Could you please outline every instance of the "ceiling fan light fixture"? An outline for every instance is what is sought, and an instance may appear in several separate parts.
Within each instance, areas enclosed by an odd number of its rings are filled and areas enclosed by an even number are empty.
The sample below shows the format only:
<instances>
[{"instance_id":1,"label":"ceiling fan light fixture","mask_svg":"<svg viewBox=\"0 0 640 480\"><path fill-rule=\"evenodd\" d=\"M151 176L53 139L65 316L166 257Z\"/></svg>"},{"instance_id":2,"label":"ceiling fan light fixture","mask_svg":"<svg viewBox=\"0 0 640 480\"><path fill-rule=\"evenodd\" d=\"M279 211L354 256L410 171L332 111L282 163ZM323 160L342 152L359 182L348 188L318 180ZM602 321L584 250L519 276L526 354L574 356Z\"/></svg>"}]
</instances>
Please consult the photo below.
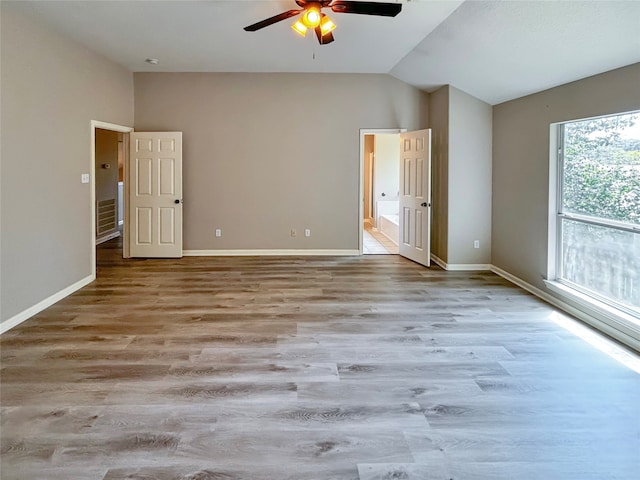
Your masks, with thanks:
<instances>
[{"instance_id":1,"label":"ceiling fan light fixture","mask_svg":"<svg viewBox=\"0 0 640 480\"><path fill-rule=\"evenodd\" d=\"M308 7L303 14L301 20L304 25L308 28L316 28L320 24L321 20L321 15L320 10L321 9L314 5Z\"/></svg>"},{"instance_id":2,"label":"ceiling fan light fixture","mask_svg":"<svg viewBox=\"0 0 640 480\"><path fill-rule=\"evenodd\" d=\"M333 31L336 27L335 23L326 15L323 15L320 24L321 33L323 36Z\"/></svg>"},{"instance_id":3,"label":"ceiling fan light fixture","mask_svg":"<svg viewBox=\"0 0 640 480\"><path fill-rule=\"evenodd\" d=\"M323 9L330 9L334 12L342 13L388 17L394 17L402 11L402 4L395 0L395 3L375 1L333 0L294 0L300 9L291 9L258 22L244 27L245 31L254 32L293 17L299 17L291 28L304 38L308 29L312 29L320 45L327 45L335 41L332 31L337 27L333 21L322 12Z\"/></svg>"},{"instance_id":4,"label":"ceiling fan light fixture","mask_svg":"<svg viewBox=\"0 0 640 480\"><path fill-rule=\"evenodd\" d=\"M293 24L291 28L297 33L304 37L306 36L307 28L308 27L304 25L300 19Z\"/></svg>"}]
</instances>

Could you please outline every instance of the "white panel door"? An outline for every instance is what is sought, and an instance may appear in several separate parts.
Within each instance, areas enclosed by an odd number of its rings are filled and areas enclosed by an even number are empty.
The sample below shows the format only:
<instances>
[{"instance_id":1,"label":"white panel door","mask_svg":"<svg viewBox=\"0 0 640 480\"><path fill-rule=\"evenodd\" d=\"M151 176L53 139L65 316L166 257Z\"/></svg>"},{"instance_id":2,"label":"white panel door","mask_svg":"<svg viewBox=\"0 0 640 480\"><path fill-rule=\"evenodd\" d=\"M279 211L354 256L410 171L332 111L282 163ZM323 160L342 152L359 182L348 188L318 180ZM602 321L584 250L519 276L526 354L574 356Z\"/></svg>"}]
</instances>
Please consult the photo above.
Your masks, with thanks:
<instances>
[{"instance_id":1,"label":"white panel door","mask_svg":"<svg viewBox=\"0 0 640 480\"><path fill-rule=\"evenodd\" d=\"M182 132L136 132L130 134L130 158L129 221L130 257L146 257L177 258L182 257Z\"/></svg>"},{"instance_id":2,"label":"white panel door","mask_svg":"<svg viewBox=\"0 0 640 480\"><path fill-rule=\"evenodd\" d=\"M426 266L430 266L430 251L431 173L431 129L402 133L400 137L400 184L399 213L399 254L409 259Z\"/></svg>"}]
</instances>

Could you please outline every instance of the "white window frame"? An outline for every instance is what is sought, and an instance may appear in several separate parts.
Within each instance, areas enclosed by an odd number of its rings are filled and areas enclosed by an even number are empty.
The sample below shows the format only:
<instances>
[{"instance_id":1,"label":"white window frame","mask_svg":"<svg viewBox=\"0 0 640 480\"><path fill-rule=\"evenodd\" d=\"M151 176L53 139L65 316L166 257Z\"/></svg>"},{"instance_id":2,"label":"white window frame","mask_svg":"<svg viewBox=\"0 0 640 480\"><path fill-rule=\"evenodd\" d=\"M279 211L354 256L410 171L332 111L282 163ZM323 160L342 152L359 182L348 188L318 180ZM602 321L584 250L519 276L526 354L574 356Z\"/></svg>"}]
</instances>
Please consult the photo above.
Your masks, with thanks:
<instances>
[{"instance_id":1,"label":"white window frame","mask_svg":"<svg viewBox=\"0 0 640 480\"><path fill-rule=\"evenodd\" d=\"M640 226L612 220L596 218L584 215L562 212L563 146L565 124L596 118L633 113L640 113L640 111L631 111L601 116L556 123L550 125L549 200L548 225L548 246L547 273L545 283L548 289L555 295L586 314L582 319L613 337L640 351L640 314L614 301L561 278L562 268L562 233L561 222L566 219L640 234Z\"/></svg>"}]
</instances>

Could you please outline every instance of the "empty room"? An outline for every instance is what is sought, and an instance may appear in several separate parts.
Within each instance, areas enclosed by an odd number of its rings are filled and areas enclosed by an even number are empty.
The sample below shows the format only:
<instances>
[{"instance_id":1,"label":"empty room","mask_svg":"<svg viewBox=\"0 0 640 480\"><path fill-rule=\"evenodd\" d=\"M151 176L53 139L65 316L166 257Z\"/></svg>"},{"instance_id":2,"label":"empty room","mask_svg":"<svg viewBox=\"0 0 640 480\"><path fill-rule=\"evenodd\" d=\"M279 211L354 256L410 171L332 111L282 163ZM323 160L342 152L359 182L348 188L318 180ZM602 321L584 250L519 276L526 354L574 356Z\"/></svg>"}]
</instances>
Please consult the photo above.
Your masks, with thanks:
<instances>
[{"instance_id":1,"label":"empty room","mask_svg":"<svg viewBox=\"0 0 640 480\"><path fill-rule=\"evenodd\" d=\"M0 479L95 480L370 480L633 479L640 465L640 1L622 1L326 0L1 0L0 5Z\"/></svg>"}]
</instances>

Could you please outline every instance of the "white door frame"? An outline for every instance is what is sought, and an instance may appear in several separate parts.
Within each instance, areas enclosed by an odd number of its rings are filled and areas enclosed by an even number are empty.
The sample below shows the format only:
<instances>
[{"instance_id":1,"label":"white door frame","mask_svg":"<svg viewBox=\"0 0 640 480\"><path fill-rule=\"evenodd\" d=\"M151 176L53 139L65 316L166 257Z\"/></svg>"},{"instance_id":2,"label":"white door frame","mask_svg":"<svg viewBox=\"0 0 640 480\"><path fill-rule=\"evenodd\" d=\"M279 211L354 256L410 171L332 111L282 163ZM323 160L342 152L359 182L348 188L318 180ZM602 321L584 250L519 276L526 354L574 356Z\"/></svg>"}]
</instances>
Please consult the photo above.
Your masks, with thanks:
<instances>
[{"instance_id":1,"label":"white door frame","mask_svg":"<svg viewBox=\"0 0 640 480\"><path fill-rule=\"evenodd\" d=\"M363 237L364 227L363 223L364 217L364 172L365 162L364 155L365 135L386 134L397 134L404 133L408 130L405 127L400 129L360 129L360 143L359 166L359 183L358 208L359 255L363 255Z\"/></svg>"},{"instance_id":2,"label":"white door frame","mask_svg":"<svg viewBox=\"0 0 640 480\"><path fill-rule=\"evenodd\" d=\"M96 153L95 149L96 129L101 129L125 133L130 133L135 130L131 127L124 126L95 120L91 120L90 163L89 167L90 187L91 219L91 275L94 280L96 277L96 209L95 198L96 200L95 169L95 157ZM127 194L129 186L127 181L129 165L129 156L127 150L129 141L125 140L124 145L124 155L123 159L124 165L124 192L123 199L124 203L123 207L124 211L123 236L123 257L128 258L128 234L127 221L128 215L127 211L128 207L128 196Z\"/></svg>"}]
</instances>

